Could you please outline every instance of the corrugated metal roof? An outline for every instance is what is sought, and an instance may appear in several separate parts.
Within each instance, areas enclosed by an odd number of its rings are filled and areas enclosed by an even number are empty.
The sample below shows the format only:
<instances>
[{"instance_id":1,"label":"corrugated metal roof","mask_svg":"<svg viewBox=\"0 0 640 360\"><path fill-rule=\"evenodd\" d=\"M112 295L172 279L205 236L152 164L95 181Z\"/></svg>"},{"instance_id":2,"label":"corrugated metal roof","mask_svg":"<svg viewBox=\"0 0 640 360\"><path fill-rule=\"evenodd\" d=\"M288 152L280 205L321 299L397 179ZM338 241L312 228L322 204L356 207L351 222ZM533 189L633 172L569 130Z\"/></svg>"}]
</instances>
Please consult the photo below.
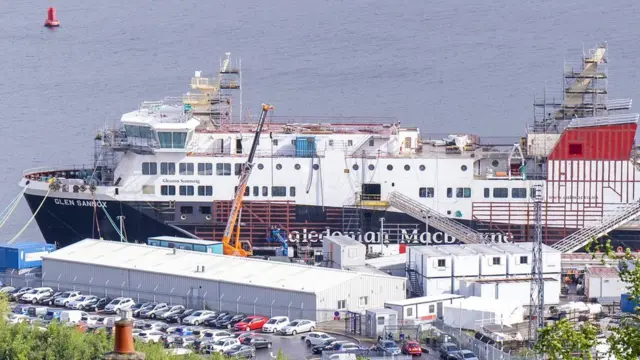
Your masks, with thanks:
<instances>
[{"instance_id":1,"label":"corrugated metal roof","mask_svg":"<svg viewBox=\"0 0 640 360\"><path fill-rule=\"evenodd\" d=\"M385 301L385 305L406 306L418 304L429 303L448 300L464 298L464 295L450 294L439 294L441 295L427 296L421 297L408 299L404 300L390 301Z\"/></svg>"},{"instance_id":2,"label":"corrugated metal roof","mask_svg":"<svg viewBox=\"0 0 640 360\"><path fill-rule=\"evenodd\" d=\"M459 256L485 254L516 254L531 253L532 249L533 243L528 242L526 243L514 243L492 244L459 244L437 245L431 245L415 247L411 247L411 249L429 256L435 256L433 257L452 255ZM559 251L554 249L549 246L543 244L543 253L560 253Z\"/></svg>"},{"instance_id":3,"label":"corrugated metal roof","mask_svg":"<svg viewBox=\"0 0 640 360\"><path fill-rule=\"evenodd\" d=\"M365 247L365 245L358 241L351 238L352 237L344 236L325 236L324 238L323 236L323 241L328 241L332 242L341 246L356 246Z\"/></svg>"},{"instance_id":4,"label":"corrugated metal roof","mask_svg":"<svg viewBox=\"0 0 640 360\"><path fill-rule=\"evenodd\" d=\"M609 278L614 277L619 277L619 273L618 268L610 266L588 266L586 270L588 276L595 277Z\"/></svg>"},{"instance_id":5,"label":"corrugated metal roof","mask_svg":"<svg viewBox=\"0 0 640 360\"><path fill-rule=\"evenodd\" d=\"M44 256L45 264L47 259L77 263L159 273L205 279L230 283L234 283L309 293L315 293L364 275L357 272L278 262L181 250L176 250L175 256L172 249L145 245L86 239ZM196 272L196 266L205 266L205 272ZM366 276L384 276L380 275L366 274Z\"/></svg>"}]
</instances>

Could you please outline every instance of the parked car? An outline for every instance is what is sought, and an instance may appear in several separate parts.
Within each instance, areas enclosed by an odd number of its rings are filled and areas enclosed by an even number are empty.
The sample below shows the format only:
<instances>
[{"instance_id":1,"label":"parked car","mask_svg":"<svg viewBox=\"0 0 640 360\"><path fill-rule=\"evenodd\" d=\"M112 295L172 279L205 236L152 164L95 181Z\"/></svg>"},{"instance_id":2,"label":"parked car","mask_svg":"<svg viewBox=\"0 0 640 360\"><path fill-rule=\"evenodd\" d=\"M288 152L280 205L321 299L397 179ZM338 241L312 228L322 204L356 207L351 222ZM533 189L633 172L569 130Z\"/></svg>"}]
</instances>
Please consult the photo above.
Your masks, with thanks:
<instances>
[{"instance_id":1,"label":"parked car","mask_svg":"<svg viewBox=\"0 0 640 360\"><path fill-rule=\"evenodd\" d=\"M213 326L217 328L226 328L231 319L234 317L234 314L227 314L225 315L219 315L215 320ZM210 321L212 320L211 318Z\"/></svg>"},{"instance_id":2,"label":"parked car","mask_svg":"<svg viewBox=\"0 0 640 360\"><path fill-rule=\"evenodd\" d=\"M46 315L45 315L43 319L46 321L60 320L60 315L63 310L59 309L49 308Z\"/></svg>"},{"instance_id":3,"label":"parked car","mask_svg":"<svg viewBox=\"0 0 640 360\"><path fill-rule=\"evenodd\" d=\"M403 354L414 356L421 356L422 354L422 349L417 341L408 341L403 344L401 351L402 351L402 355Z\"/></svg>"},{"instance_id":4,"label":"parked car","mask_svg":"<svg viewBox=\"0 0 640 360\"><path fill-rule=\"evenodd\" d=\"M280 334L285 335L295 335L299 333L308 332L314 332L316 324L314 321L302 319L298 319L292 321L280 330Z\"/></svg>"},{"instance_id":5,"label":"parked car","mask_svg":"<svg viewBox=\"0 0 640 360\"><path fill-rule=\"evenodd\" d=\"M77 310L65 310L67 311L62 311L59 318L60 322L65 323L70 323L77 324L81 322L83 317L87 318L88 314L87 313Z\"/></svg>"},{"instance_id":6,"label":"parked car","mask_svg":"<svg viewBox=\"0 0 640 360\"><path fill-rule=\"evenodd\" d=\"M183 337L186 336L191 336L192 333L194 329L191 327L181 326L176 329L175 333Z\"/></svg>"},{"instance_id":7,"label":"parked car","mask_svg":"<svg viewBox=\"0 0 640 360\"><path fill-rule=\"evenodd\" d=\"M245 344L245 340L246 341L252 337L257 335L255 332L251 331L237 331L232 334L232 337L237 338L240 342L241 344Z\"/></svg>"},{"instance_id":8,"label":"parked car","mask_svg":"<svg viewBox=\"0 0 640 360\"><path fill-rule=\"evenodd\" d=\"M478 360L478 357L473 352L469 350L463 349L464 350L460 350L458 353L454 354L456 360Z\"/></svg>"},{"instance_id":9,"label":"parked car","mask_svg":"<svg viewBox=\"0 0 640 360\"><path fill-rule=\"evenodd\" d=\"M179 312L175 314L166 316L164 320L167 322L172 323L179 323L186 317L192 314L195 310L193 309L186 309L186 310Z\"/></svg>"},{"instance_id":10,"label":"parked car","mask_svg":"<svg viewBox=\"0 0 640 360\"><path fill-rule=\"evenodd\" d=\"M112 313L110 314L116 313L121 310L125 310L129 309L135 305L135 303L132 298L122 297L118 297L110 302L105 308L104 311L106 313Z\"/></svg>"},{"instance_id":11,"label":"parked car","mask_svg":"<svg viewBox=\"0 0 640 360\"><path fill-rule=\"evenodd\" d=\"M53 290L49 287L38 287L40 288L35 288L23 294L20 298L20 302L29 302L33 304L37 304L40 299L53 293Z\"/></svg>"},{"instance_id":12,"label":"parked car","mask_svg":"<svg viewBox=\"0 0 640 360\"><path fill-rule=\"evenodd\" d=\"M269 333L276 333L278 332L285 326L289 323L289 318L286 316L275 316L277 317L273 317L266 322L262 328L262 332Z\"/></svg>"},{"instance_id":13,"label":"parked car","mask_svg":"<svg viewBox=\"0 0 640 360\"><path fill-rule=\"evenodd\" d=\"M218 340L213 343L213 351L216 352L220 352L222 353L235 345L240 345L240 343L237 339L233 338L224 338ZM212 352L205 352L210 354Z\"/></svg>"},{"instance_id":14,"label":"parked car","mask_svg":"<svg viewBox=\"0 0 640 360\"><path fill-rule=\"evenodd\" d=\"M157 343L162 341L161 337L165 334L159 331L152 330L150 331L145 331L138 333L137 337L139 341L141 341L147 343Z\"/></svg>"},{"instance_id":15,"label":"parked car","mask_svg":"<svg viewBox=\"0 0 640 360\"><path fill-rule=\"evenodd\" d=\"M78 291L65 291L59 296L54 299L54 305L59 306L65 307L68 302L74 301L81 296L82 296L82 293Z\"/></svg>"},{"instance_id":16,"label":"parked car","mask_svg":"<svg viewBox=\"0 0 640 360\"><path fill-rule=\"evenodd\" d=\"M0 289L0 293L3 293L7 294L11 293L16 290L16 288L12 286L5 286L1 288Z\"/></svg>"},{"instance_id":17,"label":"parked car","mask_svg":"<svg viewBox=\"0 0 640 360\"><path fill-rule=\"evenodd\" d=\"M181 305L175 305L177 306L168 307L164 309L157 311L155 314L158 319L165 319L169 316L176 314L180 314L181 312L185 310L185 307Z\"/></svg>"},{"instance_id":18,"label":"parked car","mask_svg":"<svg viewBox=\"0 0 640 360\"><path fill-rule=\"evenodd\" d=\"M439 348L440 359L449 360L450 357L455 357L455 353L456 355L460 350L457 345L453 343L445 342L444 344L443 342Z\"/></svg>"},{"instance_id":19,"label":"parked car","mask_svg":"<svg viewBox=\"0 0 640 360\"><path fill-rule=\"evenodd\" d=\"M138 303L131 307L132 315L134 317L139 317L141 311L144 310L150 306L151 306L156 303L148 302L144 302L146 303Z\"/></svg>"},{"instance_id":20,"label":"parked car","mask_svg":"<svg viewBox=\"0 0 640 360\"><path fill-rule=\"evenodd\" d=\"M21 296L34 289L31 287L21 287L21 288L14 290L10 295L10 300L15 301L16 301L21 298Z\"/></svg>"},{"instance_id":21,"label":"parked car","mask_svg":"<svg viewBox=\"0 0 640 360\"><path fill-rule=\"evenodd\" d=\"M47 307L41 306L29 306L27 310L27 314L32 317L37 318L43 317L47 313L48 309Z\"/></svg>"},{"instance_id":22,"label":"parked car","mask_svg":"<svg viewBox=\"0 0 640 360\"><path fill-rule=\"evenodd\" d=\"M138 315L142 318L155 318L158 311L160 311L169 308L169 306L165 303L157 303L156 305L150 306L145 309L142 309Z\"/></svg>"},{"instance_id":23,"label":"parked car","mask_svg":"<svg viewBox=\"0 0 640 360\"><path fill-rule=\"evenodd\" d=\"M250 341L248 345L252 346L257 349L266 348L271 348L272 346L272 342L266 338L265 337L257 336L252 336Z\"/></svg>"},{"instance_id":24,"label":"parked car","mask_svg":"<svg viewBox=\"0 0 640 360\"><path fill-rule=\"evenodd\" d=\"M382 340L376 345L376 349L386 355L400 355L401 353L401 348L397 345L395 341L389 340Z\"/></svg>"},{"instance_id":25,"label":"parked car","mask_svg":"<svg viewBox=\"0 0 640 360\"><path fill-rule=\"evenodd\" d=\"M44 296L39 300L39 304L44 305L53 306L54 299L62 294L62 292L58 291L51 294Z\"/></svg>"},{"instance_id":26,"label":"parked car","mask_svg":"<svg viewBox=\"0 0 640 360\"><path fill-rule=\"evenodd\" d=\"M304 339L305 342L308 347L316 346L320 345L324 345L331 342L335 341L336 339L330 335L323 332L311 332L305 336Z\"/></svg>"},{"instance_id":27,"label":"parked car","mask_svg":"<svg viewBox=\"0 0 640 360\"><path fill-rule=\"evenodd\" d=\"M98 300L97 296L89 295L83 295L74 300L67 303L65 307L72 309L77 309L81 310L85 309L89 309L91 304L98 301Z\"/></svg>"},{"instance_id":28,"label":"parked car","mask_svg":"<svg viewBox=\"0 0 640 360\"><path fill-rule=\"evenodd\" d=\"M210 342L214 342L220 339L225 338L233 337L232 334L227 331L221 330L210 330L204 332L202 339L203 342L210 341Z\"/></svg>"},{"instance_id":29,"label":"parked car","mask_svg":"<svg viewBox=\"0 0 640 360\"><path fill-rule=\"evenodd\" d=\"M237 331L243 330L247 331L256 330L260 330L269 319L263 316L249 316L234 325L234 329Z\"/></svg>"},{"instance_id":30,"label":"parked car","mask_svg":"<svg viewBox=\"0 0 640 360\"><path fill-rule=\"evenodd\" d=\"M245 345L234 345L224 352L224 354L230 357L237 358L245 358L249 359L255 357L256 352L254 347Z\"/></svg>"},{"instance_id":31,"label":"parked car","mask_svg":"<svg viewBox=\"0 0 640 360\"><path fill-rule=\"evenodd\" d=\"M332 342L323 344L315 346L312 349L312 353L315 354L321 354L325 351L337 351L340 347L342 344L351 343L348 341L334 341Z\"/></svg>"},{"instance_id":32,"label":"parked car","mask_svg":"<svg viewBox=\"0 0 640 360\"><path fill-rule=\"evenodd\" d=\"M235 324L241 321L247 317L245 314L241 314L230 315L223 318L216 322L216 327L223 328L232 329Z\"/></svg>"},{"instance_id":33,"label":"parked car","mask_svg":"<svg viewBox=\"0 0 640 360\"><path fill-rule=\"evenodd\" d=\"M112 299L107 297L103 297L99 299L98 300L98 301L91 305L90 305L88 310L93 310L91 311L97 312L101 310L104 310L107 305L112 301Z\"/></svg>"},{"instance_id":34,"label":"parked car","mask_svg":"<svg viewBox=\"0 0 640 360\"><path fill-rule=\"evenodd\" d=\"M16 305L12 310L13 313L18 314L26 315L28 314L28 310L30 306L31 305Z\"/></svg>"},{"instance_id":35,"label":"parked car","mask_svg":"<svg viewBox=\"0 0 640 360\"><path fill-rule=\"evenodd\" d=\"M198 310L181 320L183 324L198 325L204 323L205 320L213 315L213 312L206 310Z\"/></svg>"}]
</instances>

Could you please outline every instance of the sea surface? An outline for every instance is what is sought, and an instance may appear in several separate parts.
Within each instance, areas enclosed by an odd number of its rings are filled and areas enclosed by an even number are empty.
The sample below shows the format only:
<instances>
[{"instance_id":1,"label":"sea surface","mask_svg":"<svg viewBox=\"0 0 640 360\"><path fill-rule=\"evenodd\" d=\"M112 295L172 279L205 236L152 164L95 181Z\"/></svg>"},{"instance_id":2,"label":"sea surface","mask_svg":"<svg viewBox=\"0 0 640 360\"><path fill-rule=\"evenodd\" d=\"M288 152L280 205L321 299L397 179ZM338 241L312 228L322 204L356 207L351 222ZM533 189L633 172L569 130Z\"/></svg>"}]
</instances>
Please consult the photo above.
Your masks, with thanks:
<instances>
[{"instance_id":1,"label":"sea surface","mask_svg":"<svg viewBox=\"0 0 640 360\"><path fill-rule=\"evenodd\" d=\"M275 116L390 116L420 127L422 133L462 132L493 136L519 136L533 119L533 95L546 87L561 90L564 60L578 60L582 52L606 40L609 47L609 80L611 97L640 99L637 60L640 56L640 2L621 0L610 3L600 1L502 0L487 1L465 0L389 0L205 1L187 0L37 1L0 1L0 211L21 191L17 184L24 169L48 165L86 164L92 161L94 133L100 126L117 121L122 113L136 109L140 102L185 93L194 70L215 72L225 51L242 58L245 109L256 115L263 101L275 104ZM28 222L31 216L24 200L0 231L0 243L9 240ZM61 28L52 30L42 27L48 6L56 6ZM43 241L34 221L20 241Z\"/></svg>"}]
</instances>

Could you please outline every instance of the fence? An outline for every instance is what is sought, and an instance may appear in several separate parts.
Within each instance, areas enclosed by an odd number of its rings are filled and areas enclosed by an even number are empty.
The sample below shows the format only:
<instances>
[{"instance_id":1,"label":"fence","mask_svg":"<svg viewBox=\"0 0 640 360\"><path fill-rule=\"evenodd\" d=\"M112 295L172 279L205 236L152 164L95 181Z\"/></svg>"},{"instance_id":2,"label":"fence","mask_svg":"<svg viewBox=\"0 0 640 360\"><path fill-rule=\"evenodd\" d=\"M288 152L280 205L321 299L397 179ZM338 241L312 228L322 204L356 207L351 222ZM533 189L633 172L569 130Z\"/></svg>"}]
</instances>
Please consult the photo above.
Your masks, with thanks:
<instances>
[{"instance_id":1,"label":"fence","mask_svg":"<svg viewBox=\"0 0 640 360\"><path fill-rule=\"evenodd\" d=\"M532 360L536 358L532 356L524 356L517 354L513 354L510 352L505 352L495 346L474 337L463 330L458 328L454 328L445 324L442 321L438 320L433 322L433 326L444 334L446 334L455 339L456 340L450 341L457 343L460 348L471 350L478 356L479 360Z\"/></svg>"},{"instance_id":2,"label":"fence","mask_svg":"<svg viewBox=\"0 0 640 360\"><path fill-rule=\"evenodd\" d=\"M336 356L332 358L332 355L343 354L353 354L358 357L361 357L368 360L382 360L386 359L401 360L409 360L413 358L411 356L401 355L389 355L381 353L375 350L351 350L347 351L326 351L322 353L321 360L333 360L340 357Z\"/></svg>"}]
</instances>

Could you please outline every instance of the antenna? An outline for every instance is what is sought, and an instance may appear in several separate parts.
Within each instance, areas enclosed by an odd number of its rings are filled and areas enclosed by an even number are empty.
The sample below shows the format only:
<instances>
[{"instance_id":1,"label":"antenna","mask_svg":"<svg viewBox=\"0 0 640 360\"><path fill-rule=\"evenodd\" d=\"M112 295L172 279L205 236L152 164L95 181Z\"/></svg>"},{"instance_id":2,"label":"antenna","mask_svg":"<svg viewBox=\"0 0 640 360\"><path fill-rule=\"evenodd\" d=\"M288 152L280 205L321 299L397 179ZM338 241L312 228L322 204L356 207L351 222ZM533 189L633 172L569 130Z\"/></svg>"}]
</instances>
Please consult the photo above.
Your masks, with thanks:
<instances>
[{"instance_id":1,"label":"antenna","mask_svg":"<svg viewBox=\"0 0 640 360\"><path fill-rule=\"evenodd\" d=\"M531 348L536 344L538 337L538 330L544 326L544 276L542 266L542 249L543 245L542 232L542 205L543 197L542 193L543 187L541 184L535 184L532 189L533 193L532 195L534 204L534 234L532 250L531 286L530 295L529 333L529 341Z\"/></svg>"}]
</instances>

